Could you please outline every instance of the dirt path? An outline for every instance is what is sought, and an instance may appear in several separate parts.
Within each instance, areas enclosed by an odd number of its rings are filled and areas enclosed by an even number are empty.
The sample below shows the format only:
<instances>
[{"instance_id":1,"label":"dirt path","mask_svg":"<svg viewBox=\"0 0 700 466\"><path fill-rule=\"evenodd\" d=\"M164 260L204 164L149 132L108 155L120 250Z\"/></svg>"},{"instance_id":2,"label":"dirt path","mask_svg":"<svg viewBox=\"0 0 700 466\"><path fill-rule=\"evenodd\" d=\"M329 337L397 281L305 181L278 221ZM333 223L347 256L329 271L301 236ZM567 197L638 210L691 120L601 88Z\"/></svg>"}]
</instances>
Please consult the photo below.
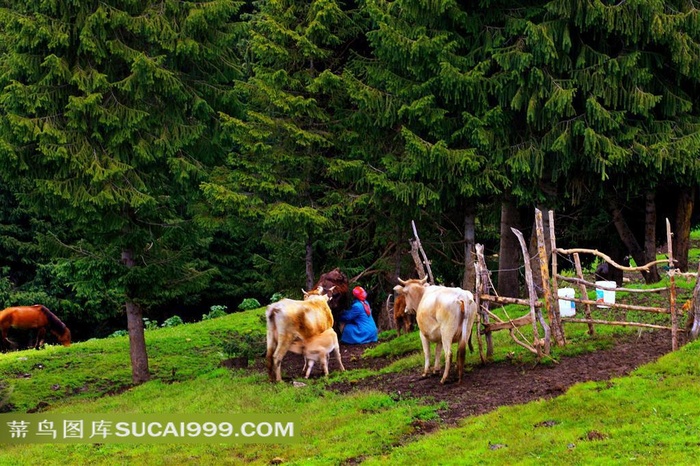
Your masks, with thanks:
<instances>
[{"instance_id":1,"label":"dirt path","mask_svg":"<svg viewBox=\"0 0 700 466\"><path fill-rule=\"evenodd\" d=\"M342 393L363 389L377 389L403 397L431 398L447 402L449 408L440 413L443 423L452 424L467 416L488 412L500 406L526 403L534 400L551 398L562 394L571 386L579 382L605 380L627 374L636 368L672 351L668 332L647 332L622 338L614 348L568 358L562 358L557 364L522 364L515 361L468 366L462 383L457 385L454 367L447 385L440 385L438 376L421 379L422 366L410 371L367 378L353 384L339 383L331 385L330 389ZM341 349L343 363L347 369L360 368L380 368L392 363L386 358L363 358L362 353L369 345L343 345ZM283 362L283 373L287 381L293 376L301 373L303 361L299 355L288 355ZM468 354L468 363L478 358L478 353ZM330 370L337 370L335 361L331 357ZM321 376L320 370L314 369L313 377Z\"/></svg>"}]
</instances>

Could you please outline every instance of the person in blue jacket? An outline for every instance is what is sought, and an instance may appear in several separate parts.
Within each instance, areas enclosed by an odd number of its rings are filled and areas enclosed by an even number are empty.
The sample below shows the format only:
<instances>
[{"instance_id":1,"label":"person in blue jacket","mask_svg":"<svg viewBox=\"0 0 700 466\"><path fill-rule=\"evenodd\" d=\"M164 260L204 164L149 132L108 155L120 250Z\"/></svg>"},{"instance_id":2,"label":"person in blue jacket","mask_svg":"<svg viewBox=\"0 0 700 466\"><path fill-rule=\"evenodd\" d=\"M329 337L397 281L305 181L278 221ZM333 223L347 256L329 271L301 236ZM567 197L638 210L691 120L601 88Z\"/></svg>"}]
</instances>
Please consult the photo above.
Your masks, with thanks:
<instances>
[{"instance_id":1,"label":"person in blue jacket","mask_svg":"<svg viewBox=\"0 0 700 466\"><path fill-rule=\"evenodd\" d=\"M363 288L358 286L353 289L352 293L355 298L350 308L342 312L339 318L342 330L341 342L348 344L361 344L375 342L377 341L377 328L372 316L370 305L367 301L367 293Z\"/></svg>"}]
</instances>

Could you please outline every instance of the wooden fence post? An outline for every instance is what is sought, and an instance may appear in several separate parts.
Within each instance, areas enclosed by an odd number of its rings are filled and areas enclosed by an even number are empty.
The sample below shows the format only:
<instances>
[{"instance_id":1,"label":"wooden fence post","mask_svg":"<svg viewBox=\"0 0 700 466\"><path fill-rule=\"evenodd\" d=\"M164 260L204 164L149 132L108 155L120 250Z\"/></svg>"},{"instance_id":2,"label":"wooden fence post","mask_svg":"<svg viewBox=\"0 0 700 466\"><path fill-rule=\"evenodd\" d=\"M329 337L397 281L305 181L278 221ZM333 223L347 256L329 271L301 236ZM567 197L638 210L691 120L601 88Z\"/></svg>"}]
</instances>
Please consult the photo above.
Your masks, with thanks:
<instances>
[{"instance_id":1,"label":"wooden fence post","mask_svg":"<svg viewBox=\"0 0 700 466\"><path fill-rule=\"evenodd\" d=\"M667 217L666 221L669 273L670 281L669 286L670 290L669 295L669 301L671 317L671 323L672 351L678 350L678 318L676 310L676 295L675 272L675 264L673 259L672 240L672 236L670 223Z\"/></svg>"},{"instance_id":2,"label":"wooden fence post","mask_svg":"<svg viewBox=\"0 0 700 466\"><path fill-rule=\"evenodd\" d=\"M528 258L528 249L523 236L521 232L514 228L510 228L518 238L523 252L526 280L528 287L529 300L530 304L530 309L533 332L534 346L536 349L538 357L541 357L542 351L549 356L550 352L550 328L546 323L539 308L535 305L538 298L534 283L531 264ZM544 339L544 344L540 345L539 333L537 327L537 320L539 320L543 328L545 334Z\"/></svg>"},{"instance_id":3,"label":"wooden fence post","mask_svg":"<svg viewBox=\"0 0 700 466\"><path fill-rule=\"evenodd\" d=\"M477 256L477 262L475 263L476 271L476 284L475 297L479 314L482 324L489 324L490 320L488 311L489 305L489 301L481 302L481 296L487 294L490 287L489 272L485 260L483 251L485 247L481 244L476 244L475 248ZM486 356L488 360L493 357L493 344L491 331L485 331L486 349ZM476 332L480 335L481 328Z\"/></svg>"},{"instance_id":4,"label":"wooden fence post","mask_svg":"<svg viewBox=\"0 0 700 466\"><path fill-rule=\"evenodd\" d=\"M585 308L584 312L585 316L589 321L588 326L588 335L595 335L595 330L594 326L590 321L592 318L591 311L591 307L589 304L585 304ZM583 282L584 278L582 268L578 252L573 254L574 259L575 267L578 278ZM587 289L584 283L580 283L579 286L580 292L581 290L582 299L588 299Z\"/></svg>"},{"instance_id":5,"label":"wooden fence post","mask_svg":"<svg viewBox=\"0 0 700 466\"><path fill-rule=\"evenodd\" d=\"M554 308L551 293L551 282L549 272L548 261L544 237L544 231L542 213L539 209L536 209L535 216L539 259L542 278L542 292L544 305L547 310L550 323L555 340L558 346L564 346L565 342L561 326L561 320L558 312L554 312Z\"/></svg>"}]
</instances>

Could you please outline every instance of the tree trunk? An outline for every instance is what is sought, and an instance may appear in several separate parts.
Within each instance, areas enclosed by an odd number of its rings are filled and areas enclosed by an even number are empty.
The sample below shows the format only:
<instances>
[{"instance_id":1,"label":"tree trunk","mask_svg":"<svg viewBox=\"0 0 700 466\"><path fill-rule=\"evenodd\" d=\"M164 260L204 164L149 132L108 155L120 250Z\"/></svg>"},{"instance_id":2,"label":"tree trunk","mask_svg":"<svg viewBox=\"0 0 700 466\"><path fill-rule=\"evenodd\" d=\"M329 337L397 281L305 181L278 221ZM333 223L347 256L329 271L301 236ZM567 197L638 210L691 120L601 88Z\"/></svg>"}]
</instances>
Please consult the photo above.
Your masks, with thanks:
<instances>
[{"instance_id":1,"label":"tree trunk","mask_svg":"<svg viewBox=\"0 0 700 466\"><path fill-rule=\"evenodd\" d=\"M501 209L500 237L498 282L497 291L500 296L504 296L515 297L519 296L519 271L521 258L520 247L517 236L513 234L511 228L521 229L519 212L512 200L508 198L502 202Z\"/></svg>"},{"instance_id":2,"label":"tree trunk","mask_svg":"<svg viewBox=\"0 0 700 466\"><path fill-rule=\"evenodd\" d=\"M315 281L314 275L313 260L313 249L312 245L311 238L307 238L306 249L305 261L306 271L306 290L309 292L314 285Z\"/></svg>"},{"instance_id":3,"label":"tree trunk","mask_svg":"<svg viewBox=\"0 0 700 466\"><path fill-rule=\"evenodd\" d=\"M688 260L690 245L691 219L694 207L695 192L693 188L680 188L679 193L676 212L675 227L673 233L673 255L676 260L676 267L685 273L688 269Z\"/></svg>"},{"instance_id":4,"label":"tree trunk","mask_svg":"<svg viewBox=\"0 0 700 466\"><path fill-rule=\"evenodd\" d=\"M614 199L608 199L609 206L611 210L613 218L613 222L620 237L630 254L638 265L642 265L646 264L645 259L645 253L642 249L629 226L625 220L621 208ZM656 282L653 281L653 274L646 272L641 272L647 284Z\"/></svg>"},{"instance_id":5,"label":"tree trunk","mask_svg":"<svg viewBox=\"0 0 700 466\"><path fill-rule=\"evenodd\" d=\"M144 331L143 314L142 310L139 304L127 297L126 308L128 333L129 335L131 366L132 366L132 381L136 384L140 384L149 380L150 376ZM134 268L135 264L132 250L122 250L122 261L128 269Z\"/></svg>"},{"instance_id":6,"label":"tree trunk","mask_svg":"<svg viewBox=\"0 0 700 466\"><path fill-rule=\"evenodd\" d=\"M475 291L476 277L475 261L476 259L474 252L475 248L475 216L472 208L468 208L465 214L464 229L464 247L465 267L463 279L462 288L473 292Z\"/></svg>"},{"instance_id":7,"label":"tree trunk","mask_svg":"<svg viewBox=\"0 0 700 466\"><path fill-rule=\"evenodd\" d=\"M651 191L646 194L645 209L645 243L644 250L645 264L656 260L656 215L655 192ZM660 279L657 267L653 266L649 272L649 283L657 283Z\"/></svg>"}]
</instances>

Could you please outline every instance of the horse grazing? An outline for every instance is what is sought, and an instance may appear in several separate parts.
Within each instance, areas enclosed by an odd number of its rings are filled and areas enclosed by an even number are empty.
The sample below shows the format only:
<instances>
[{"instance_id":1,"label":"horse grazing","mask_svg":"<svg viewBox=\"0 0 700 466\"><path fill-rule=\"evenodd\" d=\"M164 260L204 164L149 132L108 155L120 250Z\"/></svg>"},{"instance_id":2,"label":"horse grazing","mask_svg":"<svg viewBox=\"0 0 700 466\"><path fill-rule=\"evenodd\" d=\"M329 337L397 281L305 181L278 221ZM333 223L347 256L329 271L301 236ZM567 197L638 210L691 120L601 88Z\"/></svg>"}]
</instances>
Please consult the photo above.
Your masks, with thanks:
<instances>
[{"instance_id":1,"label":"horse grazing","mask_svg":"<svg viewBox=\"0 0 700 466\"><path fill-rule=\"evenodd\" d=\"M63 346L70 346L71 342L71 335L70 331L62 321L47 308L42 305L34 305L32 306L22 306L8 307L0 312L0 329L2 336L0 340L0 348L4 348L6 344L11 345L7 339L8 329L13 328L23 330L37 330L36 342L34 346L37 349L44 344L47 329L51 332Z\"/></svg>"}]
</instances>

